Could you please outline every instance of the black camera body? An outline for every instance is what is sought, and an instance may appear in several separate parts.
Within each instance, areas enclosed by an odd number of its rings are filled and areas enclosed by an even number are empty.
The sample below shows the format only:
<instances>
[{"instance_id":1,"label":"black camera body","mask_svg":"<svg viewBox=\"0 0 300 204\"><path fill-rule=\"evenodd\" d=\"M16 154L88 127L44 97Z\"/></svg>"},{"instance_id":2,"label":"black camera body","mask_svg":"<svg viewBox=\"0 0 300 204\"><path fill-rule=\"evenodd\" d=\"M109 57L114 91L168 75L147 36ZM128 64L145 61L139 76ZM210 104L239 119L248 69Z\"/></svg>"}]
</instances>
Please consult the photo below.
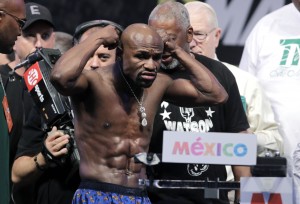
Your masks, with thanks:
<instances>
[{"instance_id":1,"label":"black camera body","mask_svg":"<svg viewBox=\"0 0 300 204\"><path fill-rule=\"evenodd\" d=\"M27 57L27 62L26 60L22 63L26 66L26 70L24 74L24 80L27 88L34 102L38 108L45 122L47 131L51 130L53 126L56 126L58 130L62 130L66 134L70 135L70 142L66 146L68 149L68 155L58 158L53 157L50 152L44 149L46 155L48 160L53 161L59 165L63 164L70 158L72 163L77 163L78 165L80 159L76 144L74 137L74 133L73 116L70 103L69 98L59 94L50 81L50 76L52 68L61 55L60 51L58 49L54 49L38 48L36 51Z\"/></svg>"},{"instance_id":2,"label":"black camera body","mask_svg":"<svg viewBox=\"0 0 300 204\"><path fill-rule=\"evenodd\" d=\"M65 134L71 135L70 136L69 142L66 146L66 147L68 150L69 154L67 156L71 161L72 163L79 164L78 161L79 163L80 158L79 154L75 140L74 135L74 128L73 128L69 126L65 126L63 130Z\"/></svg>"}]
</instances>

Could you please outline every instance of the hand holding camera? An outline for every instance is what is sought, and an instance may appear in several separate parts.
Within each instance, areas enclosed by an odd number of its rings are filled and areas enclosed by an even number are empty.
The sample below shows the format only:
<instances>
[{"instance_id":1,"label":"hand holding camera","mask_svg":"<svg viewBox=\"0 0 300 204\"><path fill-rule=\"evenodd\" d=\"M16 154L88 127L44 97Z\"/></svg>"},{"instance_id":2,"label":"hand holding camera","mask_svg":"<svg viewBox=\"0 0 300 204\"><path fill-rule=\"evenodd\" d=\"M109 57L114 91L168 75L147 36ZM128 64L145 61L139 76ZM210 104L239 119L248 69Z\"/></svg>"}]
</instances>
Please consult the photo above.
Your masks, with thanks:
<instances>
[{"instance_id":1,"label":"hand holding camera","mask_svg":"<svg viewBox=\"0 0 300 204\"><path fill-rule=\"evenodd\" d=\"M64 133L66 132L59 130L58 131L56 126L54 126L51 131L52 132L48 132L48 135L46 139L45 140L45 145L46 147L53 156L58 157L68 154L68 150L66 147L66 146L69 142L69 140L70 136Z\"/></svg>"},{"instance_id":2,"label":"hand holding camera","mask_svg":"<svg viewBox=\"0 0 300 204\"><path fill-rule=\"evenodd\" d=\"M42 153L46 160L49 165L60 165L64 164L69 154L70 154L71 148L69 148L73 145L70 145L71 141L71 136L67 134L65 133L67 132L60 130L56 130L58 129L55 125L49 133L48 131L48 134L45 139L44 144L42 149Z\"/></svg>"}]
</instances>

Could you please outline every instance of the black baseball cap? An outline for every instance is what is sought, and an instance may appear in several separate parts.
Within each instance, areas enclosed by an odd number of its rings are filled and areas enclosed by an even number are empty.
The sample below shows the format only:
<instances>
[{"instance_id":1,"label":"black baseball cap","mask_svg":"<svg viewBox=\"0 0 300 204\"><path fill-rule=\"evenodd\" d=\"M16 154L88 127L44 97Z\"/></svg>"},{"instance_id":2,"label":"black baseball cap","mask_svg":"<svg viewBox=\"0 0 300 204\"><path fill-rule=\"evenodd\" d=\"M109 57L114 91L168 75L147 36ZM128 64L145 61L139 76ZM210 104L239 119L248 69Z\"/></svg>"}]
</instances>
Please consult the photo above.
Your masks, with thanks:
<instances>
[{"instance_id":1,"label":"black baseball cap","mask_svg":"<svg viewBox=\"0 0 300 204\"><path fill-rule=\"evenodd\" d=\"M105 20L91 20L93 21L88 21L81 24L77 26L73 35L73 44L78 43L79 40L82 34L89 29L93 27L104 27L110 25L111 25L117 28L117 29L120 33L120 35L123 31L124 30L122 26L118 24L111 21Z\"/></svg>"},{"instance_id":2,"label":"black baseball cap","mask_svg":"<svg viewBox=\"0 0 300 204\"><path fill-rule=\"evenodd\" d=\"M39 4L32 2L30 2L25 4L26 10L26 22L24 26L23 25L22 30L24 30L37 21L45 21L54 27L54 25L51 13L50 12L46 7Z\"/></svg>"}]
</instances>

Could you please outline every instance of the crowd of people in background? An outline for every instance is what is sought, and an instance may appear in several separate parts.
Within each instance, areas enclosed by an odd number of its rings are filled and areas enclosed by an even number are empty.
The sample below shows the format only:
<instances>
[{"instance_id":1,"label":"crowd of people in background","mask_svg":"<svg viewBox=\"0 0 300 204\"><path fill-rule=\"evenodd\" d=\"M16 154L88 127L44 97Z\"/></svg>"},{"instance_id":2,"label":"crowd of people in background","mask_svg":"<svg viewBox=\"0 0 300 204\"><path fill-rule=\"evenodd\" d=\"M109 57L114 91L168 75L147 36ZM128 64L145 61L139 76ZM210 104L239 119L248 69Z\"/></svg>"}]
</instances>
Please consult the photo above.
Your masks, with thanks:
<instances>
[{"instance_id":1,"label":"crowd of people in background","mask_svg":"<svg viewBox=\"0 0 300 204\"><path fill-rule=\"evenodd\" d=\"M162 153L164 131L215 132L254 134L257 138L257 156L280 155L287 159L287 176L293 178L294 204L300 203L300 131L298 124L300 115L300 96L297 91L300 84L299 58L300 36L298 26L300 19L300 0L294 0L289 4L268 14L257 23L247 39L240 64L236 66L220 61L216 52L223 34L218 22L220 17L208 3L195 1L184 4L173 1L158 4L150 14L147 23L135 23L125 28L107 19L97 19L80 23L71 34L56 30L50 10L41 4L19 0L0 0L0 99L3 106L0 110L1 155L8 158L3 160L4 167L0 173L0 185L9 186L2 190L3 200L12 204L123 203L225 204L240 202L240 191L220 190L219 198L206 198L204 191L200 189L167 189L147 188L139 185L139 179L155 179L203 181L207 180L240 181L240 177L251 177L251 166L202 164L162 163L149 167L146 162L137 163L134 156L145 153L145 161L148 153ZM67 132L60 126L47 124L45 116L24 83L24 73L33 63L23 64L33 52L43 49L59 50L60 56L53 64L48 81L65 101L73 130ZM208 120L212 122L202 130L196 124ZM78 149L79 155L76 161L70 156Z\"/></svg>"}]
</instances>

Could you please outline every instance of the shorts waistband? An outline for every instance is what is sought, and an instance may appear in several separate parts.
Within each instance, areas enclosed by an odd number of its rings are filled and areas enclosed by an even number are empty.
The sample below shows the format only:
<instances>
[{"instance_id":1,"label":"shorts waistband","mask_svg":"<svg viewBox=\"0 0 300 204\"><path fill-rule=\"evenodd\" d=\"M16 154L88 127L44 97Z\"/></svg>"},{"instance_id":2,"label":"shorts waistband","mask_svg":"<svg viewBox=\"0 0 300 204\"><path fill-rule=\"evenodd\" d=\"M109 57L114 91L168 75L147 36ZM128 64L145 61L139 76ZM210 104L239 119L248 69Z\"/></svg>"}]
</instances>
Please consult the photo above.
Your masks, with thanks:
<instances>
[{"instance_id":1,"label":"shorts waistband","mask_svg":"<svg viewBox=\"0 0 300 204\"><path fill-rule=\"evenodd\" d=\"M123 195L136 196L144 197L147 196L147 191L144 189L139 188L135 188L127 187L115 184L108 183L96 181L95 180L83 179L82 178L80 185L79 184L79 189L90 189L105 192L109 192L121 194Z\"/></svg>"}]
</instances>

